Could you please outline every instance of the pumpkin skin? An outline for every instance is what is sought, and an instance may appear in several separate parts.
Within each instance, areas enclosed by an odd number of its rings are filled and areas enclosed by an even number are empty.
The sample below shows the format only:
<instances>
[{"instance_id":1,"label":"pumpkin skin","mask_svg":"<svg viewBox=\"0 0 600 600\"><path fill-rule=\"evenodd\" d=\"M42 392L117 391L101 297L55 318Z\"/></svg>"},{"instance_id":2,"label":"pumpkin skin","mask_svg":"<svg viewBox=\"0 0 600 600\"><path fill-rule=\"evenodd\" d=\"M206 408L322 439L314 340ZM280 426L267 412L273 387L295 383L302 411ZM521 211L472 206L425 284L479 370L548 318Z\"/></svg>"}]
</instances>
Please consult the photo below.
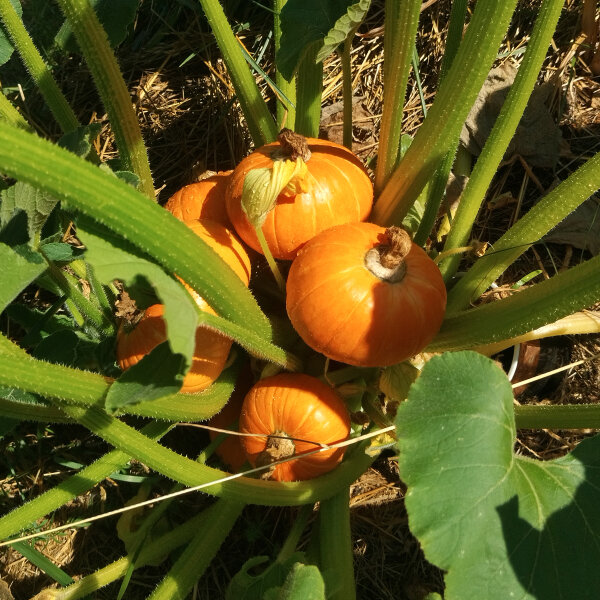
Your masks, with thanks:
<instances>
[{"instance_id":1,"label":"pumpkin skin","mask_svg":"<svg viewBox=\"0 0 600 600\"><path fill-rule=\"evenodd\" d=\"M302 374L289 374L285 373L265 378L255 384L245 397L239 421L239 429L241 433L276 434L328 444L344 441L348 436L350 429L350 416L344 403L330 387L314 377ZM293 481L311 479L332 470L342 459L345 448L335 448L274 466L269 478L281 481ZM242 437L241 442L249 462L254 466L265 463L260 459L267 446L267 437ZM316 444L294 440L295 454L319 449Z\"/></svg>"},{"instance_id":2,"label":"pumpkin skin","mask_svg":"<svg viewBox=\"0 0 600 600\"><path fill-rule=\"evenodd\" d=\"M306 163L309 173L313 176L309 192L292 195L280 194L274 207L267 216L262 228L269 248L276 259L293 260L301 246L321 231L338 224L366 220L372 207L373 189L368 174L357 157L344 147L326 140L306 138L312 155ZM248 220L241 206L241 200L244 181L248 172L254 169L272 167L273 156L282 151L280 142L274 142L258 149L240 162L232 174L226 194L227 213L236 231L245 243L262 254L261 248L253 226Z\"/></svg>"},{"instance_id":3,"label":"pumpkin skin","mask_svg":"<svg viewBox=\"0 0 600 600\"><path fill-rule=\"evenodd\" d=\"M410 250L404 259L406 270L403 278L397 283L390 283L375 276L365 265L365 253L381 244L387 230L372 223L353 223L332 228L317 236L305 245L293 263L288 276L286 308L293 326L305 342L312 348L332 359L357 366L388 366L407 359L424 349L437 333L444 317L446 302L446 290L438 267L419 246L410 242Z\"/></svg>"},{"instance_id":4,"label":"pumpkin skin","mask_svg":"<svg viewBox=\"0 0 600 600\"><path fill-rule=\"evenodd\" d=\"M185 221L185 224L215 251L232 269L244 283L247 287L249 283L251 272L251 264L250 259L244 247L237 237L228 229L220 223L206 219L201 220L191 220Z\"/></svg>"},{"instance_id":5,"label":"pumpkin skin","mask_svg":"<svg viewBox=\"0 0 600 600\"><path fill-rule=\"evenodd\" d=\"M164 207L178 219L184 221L199 219L209 219L217 222L227 227L231 227L225 204L225 193L232 170L217 173L199 181L185 186L172 195L166 203Z\"/></svg>"},{"instance_id":6,"label":"pumpkin skin","mask_svg":"<svg viewBox=\"0 0 600 600\"><path fill-rule=\"evenodd\" d=\"M185 376L181 390L182 393L197 393L209 387L220 375L227 361L232 343L231 340L210 329L199 327L196 332L195 348L191 367ZM120 328L117 337L117 360L121 370L126 370L138 362L159 344L167 340L166 325L163 317L164 311L164 306L160 304L155 304L146 309L142 318L133 330L127 331L125 327ZM203 303L203 310L215 314L213 310L200 298Z\"/></svg>"}]
</instances>

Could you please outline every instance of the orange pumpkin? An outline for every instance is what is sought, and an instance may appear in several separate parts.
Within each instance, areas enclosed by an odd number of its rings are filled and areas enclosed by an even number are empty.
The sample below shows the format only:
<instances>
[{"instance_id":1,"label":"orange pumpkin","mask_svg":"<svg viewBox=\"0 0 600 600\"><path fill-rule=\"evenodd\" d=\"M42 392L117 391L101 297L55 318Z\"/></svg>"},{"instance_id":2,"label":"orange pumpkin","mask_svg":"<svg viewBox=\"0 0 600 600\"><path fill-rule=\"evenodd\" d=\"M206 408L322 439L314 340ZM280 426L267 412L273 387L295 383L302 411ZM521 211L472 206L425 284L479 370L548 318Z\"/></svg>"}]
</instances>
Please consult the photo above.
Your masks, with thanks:
<instances>
[{"instance_id":1,"label":"orange pumpkin","mask_svg":"<svg viewBox=\"0 0 600 600\"><path fill-rule=\"evenodd\" d=\"M321 231L338 224L365 220L370 213L373 196L372 184L366 171L357 157L346 148L329 141L310 138L306 140L311 157L305 160L308 172L299 186L308 191L295 194L284 191L278 197L275 206L268 214L262 228L268 247L275 258L290 260L294 258L301 246ZM245 177L251 170L272 167L275 160L285 159L287 150L280 140L260 148L241 161L232 174L226 195L227 209L231 223L242 240L257 252L262 252L255 230L243 211L241 201Z\"/></svg>"},{"instance_id":2,"label":"orange pumpkin","mask_svg":"<svg viewBox=\"0 0 600 600\"><path fill-rule=\"evenodd\" d=\"M239 422L239 430L243 433L263 434L255 437L242 437L241 442L250 463L254 466L266 465L276 460L318 449L318 443L331 444L345 440L350 432L350 416L344 403L330 387L316 378L302 374L280 374L260 380L245 397ZM345 448L335 448L272 466L268 476L279 481L291 481L311 479L332 470L342 459Z\"/></svg>"},{"instance_id":3,"label":"orange pumpkin","mask_svg":"<svg viewBox=\"0 0 600 600\"><path fill-rule=\"evenodd\" d=\"M182 221L197 219L208 219L218 222L227 227L231 227L225 204L225 193L232 171L223 171L205 178L200 181L185 186L172 195L165 205L165 209L172 213L176 218Z\"/></svg>"},{"instance_id":4,"label":"orange pumpkin","mask_svg":"<svg viewBox=\"0 0 600 600\"><path fill-rule=\"evenodd\" d=\"M231 340L210 329L199 327L196 332L195 348L191 367L185 376L181 392L188 393L197 393L209 387L220 375L226 363L232 344ZM134 365L161 343L167 340L166 327L163 317L165 307L161 304L155 304L146 309L142 318L134 328L128 331L126 327L121 327L117 337L117 360L121 369L125 370ZM203 303L203 310L214 314L213 310L200 298Z\"/></svg>"},{"instance_id":5,"label":"orange pumpkin","mask_svg":"<svg viewBox=\"0 0 600 600\"><path fill-rule=\"evenodd\" d=\"M358 366L387 366L406 360L425 348L439 330L445 313L446 291L439 269L423 250L410 240L410 236L398 228L385 229L371 223L355 223L334 227L318 235L305 245L293 263L288 274L286 308L293 326L307 344L331 359Z\"/></svg>"},{"instance_id":6,"label":"orange pumpkin","mask_svg":"<svg viewBox=\"0 0 600 600\"><path fill-rule=\"evenodd\" d=\"M249 284L251 269L251 263L247 253L240 241L232 232L220 223L206 219L201 220L189 220L184 223L215 251L233 270L244 283L245 285Z\"/></svg>"}]
</instances>

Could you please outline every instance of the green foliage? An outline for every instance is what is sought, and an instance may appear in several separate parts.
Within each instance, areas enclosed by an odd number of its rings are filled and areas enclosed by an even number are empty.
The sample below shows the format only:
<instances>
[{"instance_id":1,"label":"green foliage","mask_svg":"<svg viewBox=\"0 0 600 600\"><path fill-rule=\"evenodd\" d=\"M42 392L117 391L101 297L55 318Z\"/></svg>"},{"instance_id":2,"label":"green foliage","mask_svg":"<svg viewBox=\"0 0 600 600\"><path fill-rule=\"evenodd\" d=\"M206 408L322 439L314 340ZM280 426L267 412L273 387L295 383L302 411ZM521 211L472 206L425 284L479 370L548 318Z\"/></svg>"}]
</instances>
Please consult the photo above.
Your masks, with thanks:
<instances>
[{"instance_id":1,"label":"green foliage","mask_svg":"<svg viewBox=\"0 0 600 600\"><path fill-rule=\"evenodd\" d=\"M46 270L46 264L40 254L34 252L23 246L13 249L6 245L0 243L0 262L3 266L3 279L0 288L0 313L15 299L18 294L42 273Z\"/></svg>"},{"instance_id":2,"label":"green foliage","mask_svg":"<svg viewBox=\"0 0 600 600\"><path fill-rule=\"evenodd\" d=\"M398 411L397 422L400 475L408 487L406 502L411 530L418 538L428 560L447 571L445 598L465 600L479 598L542 598L550 600L568 597L594 598L600 586L600 572L594 567L600 559L600 519L597 511L600 437L585 440L567 456L551 461L536 461L514 454L515 429L512 389L505 374L490 360L475 353L446 353L429 361Z\"/></svg>"},{"instance_id":3,"label":"green foliage","mask_svg":"<svg viewBox=\"0 0 600 600\"><path fill-rule=\"evenodd\" d=\"M276 58L277 68L287 80L291 79L298 66L307 47L318 40L320 48L318 54L317 62L320 62L333 51L362 20L370 4L370 0L360 0L356 3L352 0L332 0L326 3L319 0L288 0L281 12L281 45Z\"/></svg>"},{"instance_id":4,"label":"green foliage","mask_svg":"<svg viewBox=\"0 0 600 600\"><path fill-rule=\"evenodd\" d=\"M313 565L305 565L300 563L296 563L286 579L283 586L278 590L269 590L265 596L265 600L325 600L325 585L322 577L317 567Z\"/></svg>"},{"instance_id":5,"label":"green foliage","mask_svg":"<svg viewBox=\"0 0 600 600\"><path fill-rule=\"evenodd\" d=\"M87 157L92 149L93 141L97 138L101 131L102 127L101 123L93 123L88 125L79 127L63 135L58 141L58 145L83 158Z\"/></svg>"},{"instance_id":6,"label":"green foliage","mask_svg":"<svg viewBox=\"0 0 600 600\"><path fill-rule=\"evenodd\" d=\"M115 48L124 41L135 18L139 4L139 0L120 0L116 2L109 0L90 0L90 3L97 15L99 20L107 34L111 47ZM80 51L69 23L65 22L58 32L55 37L55 42L59 48L70 53L75 53Z\"/></svg>"},{"instance_id":7,"label":"green foliage","mask_svg":"<svg viewBox=\"0 0 600 600\"><path fill-rule=\"evenodd\" d=\"M2 27L0 27L0 65L4 64L9 60L12 55L14 48L12 44L5 33ZM14 7L18 15L21 17L23 12L20 0L9 0Z\"/></svg>"}]
</instances>

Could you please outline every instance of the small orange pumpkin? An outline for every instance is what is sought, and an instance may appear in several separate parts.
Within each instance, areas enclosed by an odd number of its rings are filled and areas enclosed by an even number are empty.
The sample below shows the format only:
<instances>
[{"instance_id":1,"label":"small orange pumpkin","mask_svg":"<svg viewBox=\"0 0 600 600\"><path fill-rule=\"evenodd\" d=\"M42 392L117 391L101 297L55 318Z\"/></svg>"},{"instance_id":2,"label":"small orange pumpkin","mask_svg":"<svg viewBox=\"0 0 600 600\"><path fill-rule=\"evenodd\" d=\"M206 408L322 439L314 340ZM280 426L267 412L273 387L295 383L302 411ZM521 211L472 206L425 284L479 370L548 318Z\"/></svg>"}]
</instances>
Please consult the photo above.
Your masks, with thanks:
<instances>
[{"instance_id":1,"label":"small orange pumpkin","mask_svg":"<svg viewBox=\"0 0 600 600\"><path fill-rule=\"evenodd\" d=\"M165 205L165 209L172 213L178 220L185 221L199 219L208 219L218 222L227 227L231 226L227 213L225 202L225 193L232 170L216 173L194 183L185 186L172 195Z\"/></svg>"},{"instance_id":2,"label":"small orange pumpkin","mask_svg":"<svg viewBox=\"0 0 600 600\"><path fill-rule=\"evenodd\" d=\"M209 387L220 375L226 363L232 344L231 340L210 329L199 327L196 332L195 348L191 366L184 379L181 392L186 393L197 393ZM138 362L159 344L167 340L166 327L163 316L165 307L161 304L155 304L146 309L143 316L134 328L128 331L126 327L121 327L117 336L117 360L121 369L126 370ZM200 298L204 303L203 310L214 314L213 310Z\"/></svg>"},{"instance_id":3,"label":"small orange pumpkin","mask_svg":"<svg viewBox=\"0 0 600 600\"><path fill-rule=\"evenodd\" d=\"M292 325L308 345L331 359L358 366L388 366L407 359L424 349L439 330L445 313L446 291L439 269L423 250L411 241L407 233L396 227L387 230L372 223L354 223L334 227L318 235L305 245L293 263L288 275L286 306Z\"/></svg>"},{"instance_id":4,"label":"small orange pumpkin","mask_svg":"<svg viewBox=\"0 0 600 600\"><path fill-rule=\"evenodd\" d=\"M283 191L277 198L276 205L268 214L262 228L268 246L274 257L280 259L293 260L301 246L321 231L338 224L366 220L372 207L373 189L368 174L357 157L345 147L326 140L311 138L303 139L306 147L297 148L297 139L302 137L292 133L292 143L281 135L279 141L261 147L240 162L232 174L226 195L226 204L230 220L238 234L246 244L255 250L262 253L261 247L253 227L242 208L241 202L244 183L247 174L252 170L271 167L275 161L297 156L304 157L308 172L302 182L297 182L297 186L308 191L297 193Z\"/></svg>"},{"instance_id":5,"label":"small orange pumpkin","mask_svg":"<svg viewBox=\"0 0 600 600\"><path fill-rule=\"evenodd\" d=\"M344 403L330 387L316 378L307 375L286 373L265 378L255 384L245 397L239 422L239 430L243 433L263 434L261 436L241 438L241 442L250 463L254 466L266 465L276 460L318 449L318 443L331 444L345 440L350 432L350 416ZM280 481L293 481L311 479L332 470L342 459L345 448L335 448L272 466L268 474L270 478Z\"/></svg>"}]
</instances>

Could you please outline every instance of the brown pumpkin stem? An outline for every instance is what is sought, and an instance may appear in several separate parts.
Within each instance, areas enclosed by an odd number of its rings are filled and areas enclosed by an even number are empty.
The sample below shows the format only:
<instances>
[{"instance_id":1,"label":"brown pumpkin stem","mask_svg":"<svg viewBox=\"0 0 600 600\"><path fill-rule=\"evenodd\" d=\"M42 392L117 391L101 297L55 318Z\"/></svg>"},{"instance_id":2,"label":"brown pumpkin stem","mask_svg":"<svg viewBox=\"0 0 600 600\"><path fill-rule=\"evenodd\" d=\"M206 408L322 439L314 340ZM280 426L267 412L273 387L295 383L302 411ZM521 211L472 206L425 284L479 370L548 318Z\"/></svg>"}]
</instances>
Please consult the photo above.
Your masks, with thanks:
<instances>
[{"instance_id":1,"label":"brown pumpkin stem","mask_svg":"<svg viewBox=\"0 0 600 600\"><path fill-rule=\"evenodd\" d=\"M311 155L307 140L305 137L287 128L283 128L280 132L277 139L280 143L282 152L286 157L293 161L294 161L298 158L302 158L306 162L310 159Z\"/></svg>"},{"instance_id":2,"label":"brown pumpkin stem","mask_svg":"<svg viewBox=\"0 0 600 600\"><path fill-rule=\"evenodd\" d=\"M256 466L264 466L269 465L276 461L291 457L295 454L295 445L292 439L288 437L286 433L282 431L277 431L267 438L267 443L265 448L258 456L256 462ZM266 472L263 478L269 478L275 467Z\"/></svg>"},{"instance_id":3,"label":"brown pumpkin stem","mask_svg":"<svg viewBox=\"0 0 600 600\"><path fill-rule=\"evenodd\" d=\"M384 281L391 283L397 283L403 279L406 270L404 259L408 254L412 246L412 241L410 235L400 227L393 226L386 229L382 237L381 243L368 251L365 256L365 265L375 276Z\"/></svg>"}]
</instances>

